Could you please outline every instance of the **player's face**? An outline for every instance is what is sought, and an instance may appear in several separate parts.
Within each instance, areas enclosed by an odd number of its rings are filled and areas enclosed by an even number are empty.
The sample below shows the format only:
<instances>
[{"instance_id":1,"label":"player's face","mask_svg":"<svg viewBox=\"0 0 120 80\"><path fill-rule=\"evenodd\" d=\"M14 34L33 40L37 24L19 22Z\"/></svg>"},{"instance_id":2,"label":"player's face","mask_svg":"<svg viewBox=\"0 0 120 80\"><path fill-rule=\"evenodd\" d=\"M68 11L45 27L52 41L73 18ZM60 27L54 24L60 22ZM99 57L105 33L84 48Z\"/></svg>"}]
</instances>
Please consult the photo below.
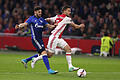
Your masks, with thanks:
<instances>
[{"instance_id":1,"label":"player's face","mask_svg":"<svg viewBox=\"0 0 120 80\"><path fill-rule=\"evenodd\" d=\"M35 15L38 17L41 17L42 13L42 12L41 8L40 10L35 11Z\"/></svg>"},{"instance_id":2,"label":"player's face","mask_svg":"<svg viewBox=\"0 0 120 80\"><path fill-rule=\"evenodd\" d=\"M71 14L71 10L72 9L68 8L64 11L67 16L70 16Z\"/></svg>"}]
</instances>

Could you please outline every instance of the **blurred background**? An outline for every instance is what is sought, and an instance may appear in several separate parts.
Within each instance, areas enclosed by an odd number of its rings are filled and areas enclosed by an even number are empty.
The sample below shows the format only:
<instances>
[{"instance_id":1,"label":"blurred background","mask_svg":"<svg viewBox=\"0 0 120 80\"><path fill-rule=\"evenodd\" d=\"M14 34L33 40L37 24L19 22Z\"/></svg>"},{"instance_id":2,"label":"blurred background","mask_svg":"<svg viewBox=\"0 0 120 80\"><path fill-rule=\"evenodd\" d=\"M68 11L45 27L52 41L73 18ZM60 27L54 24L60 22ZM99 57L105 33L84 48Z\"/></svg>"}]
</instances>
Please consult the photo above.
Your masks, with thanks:
<instances>
[{"instance_id":1,"label":"blurred background","mask_svg":"<svg viewBox=\"0 0 120 80\"><path fill-rule=\"evenodd\" d=\"M72 12L71 17L76 24L84 23L86 27L85 28L75 29L69 25L65 28L65 30L63 34L63 36L68 43L73 48L75 47L81 49L81 53L91 53L92 51L93 46L97 46L95 48L95 50L99 50L100 44L100 39L103 35L105 32L109 33L109 36L113 38L115 41L113 49L113 54L116 55L120 55L120 44L119 40L120 36L120 0L68 0L70 1L66 0L0 0L0 50L5 50L9 49L16 50L35 50L35 49L32 45L30 38L31 35L30 34L31 32L29 28L21 31L15 30L15 25L23 22L29 17L32 15L33 15L33 9L35 5L39 5L43 9L43 13L42 17L45 18L54 16L61 13L61 10L62 6L69 5L71 6ZM43 33L44 37L43 39L46 47L48 41L48 37L50 34L51 29L45 28L45 30ZM100 51L96 52L99 53L99 52Z\"/></svg>"}]
</instances>

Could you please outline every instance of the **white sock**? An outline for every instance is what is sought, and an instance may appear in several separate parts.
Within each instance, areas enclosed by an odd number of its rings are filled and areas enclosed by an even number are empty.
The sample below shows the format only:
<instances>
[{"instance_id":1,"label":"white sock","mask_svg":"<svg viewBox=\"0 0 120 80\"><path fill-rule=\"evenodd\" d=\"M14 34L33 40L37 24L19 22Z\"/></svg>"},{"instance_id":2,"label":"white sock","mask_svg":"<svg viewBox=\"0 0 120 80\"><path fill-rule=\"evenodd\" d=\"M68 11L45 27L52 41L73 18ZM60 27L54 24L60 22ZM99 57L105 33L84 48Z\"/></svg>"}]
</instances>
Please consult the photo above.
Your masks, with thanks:
<instances>
[{"instance_id":1,"label":"white sock","mask_svg":"<svg viewBox=\"0 0 120 80\"><path fill-rule=\"evenodd\" d=\"M34 62L39 61L37 60L42 60L42 56L44 55L41 55L39 56L35 58L34 57Z\"/></svg>"},{"instance_id":2,"label":"white sock","mask_svg":"<svg viewBox=\"0 0 120 80\"><path fill-rule=\"evenodd\" d=\"M69 69L70 67L74 67L72 65L72 62L71 53L66 52L68 53L66 53L66 57L68 64Z\"/></svg>"}]
</instances>

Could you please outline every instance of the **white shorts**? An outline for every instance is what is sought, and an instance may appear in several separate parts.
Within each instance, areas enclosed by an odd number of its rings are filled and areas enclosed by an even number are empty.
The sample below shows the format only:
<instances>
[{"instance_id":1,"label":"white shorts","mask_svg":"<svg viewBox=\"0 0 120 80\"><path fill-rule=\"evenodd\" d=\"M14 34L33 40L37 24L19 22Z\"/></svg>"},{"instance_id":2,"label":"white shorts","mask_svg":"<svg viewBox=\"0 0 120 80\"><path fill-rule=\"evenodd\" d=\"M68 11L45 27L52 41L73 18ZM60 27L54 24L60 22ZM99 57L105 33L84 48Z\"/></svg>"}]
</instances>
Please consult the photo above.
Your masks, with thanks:
<instances>
[{"instance_id":1,"label":"white shorts","mask_svg":"<svg viewBox=\"0 0 120 80\"><path fill-rule=\"evenodd\" d=\"M59 47L63 49L66 45L68 45L66 41L61 38L60 39L56 37L55 38L52 34L49 38L48 44L47 45L48 51L51 51L49 52L54 53L57 46L58 47Z\"/></svg>"}]
</instances>

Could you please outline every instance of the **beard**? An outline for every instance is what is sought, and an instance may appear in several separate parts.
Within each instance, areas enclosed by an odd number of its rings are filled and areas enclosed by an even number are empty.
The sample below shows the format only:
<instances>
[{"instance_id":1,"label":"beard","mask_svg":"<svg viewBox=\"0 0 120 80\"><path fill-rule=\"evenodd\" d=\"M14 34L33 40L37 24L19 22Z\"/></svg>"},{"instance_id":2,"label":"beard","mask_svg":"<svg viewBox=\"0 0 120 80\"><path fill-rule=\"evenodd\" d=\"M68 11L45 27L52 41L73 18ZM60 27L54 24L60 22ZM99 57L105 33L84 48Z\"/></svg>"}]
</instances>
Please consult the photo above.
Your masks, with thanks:
<instances>
[{"instance_id":1,"label":"beard","mask_svg":"<svg viewBox=\"0 0 120 80\"><path fill-rule=\"evenodd\" d=\"M41 17L41 15L35 14L36 17L39 18Z\"/></svg>"}]
</instances>

